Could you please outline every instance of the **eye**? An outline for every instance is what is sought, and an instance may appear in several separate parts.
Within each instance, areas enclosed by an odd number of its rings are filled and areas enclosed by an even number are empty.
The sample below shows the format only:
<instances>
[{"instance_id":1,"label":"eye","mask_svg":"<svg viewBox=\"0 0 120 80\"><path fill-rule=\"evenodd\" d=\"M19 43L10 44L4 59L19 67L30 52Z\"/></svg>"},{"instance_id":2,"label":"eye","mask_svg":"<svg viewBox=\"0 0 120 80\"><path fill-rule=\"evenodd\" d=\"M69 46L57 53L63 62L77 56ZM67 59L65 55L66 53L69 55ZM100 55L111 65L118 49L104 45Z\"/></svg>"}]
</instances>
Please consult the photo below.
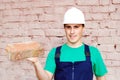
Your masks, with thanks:
<instances>
[{"instance_id":1,"label":"eye","mask_svg":"<svg viewBox=\"0 0 120 80\"><path fill-rule=\"evenodd\" d=\"M70 29L72 27L70 26L64 26L64 28Z\"/></svg>"},{"instance_id":2,"label":"eye","mask_svg":"<svg viewBox=\"0 0 120 80\"><path fill-rule=\"evenodd\" d=\"M74 26L74 28L79 28L79 26Z\"/></svg>"}]
</instances>

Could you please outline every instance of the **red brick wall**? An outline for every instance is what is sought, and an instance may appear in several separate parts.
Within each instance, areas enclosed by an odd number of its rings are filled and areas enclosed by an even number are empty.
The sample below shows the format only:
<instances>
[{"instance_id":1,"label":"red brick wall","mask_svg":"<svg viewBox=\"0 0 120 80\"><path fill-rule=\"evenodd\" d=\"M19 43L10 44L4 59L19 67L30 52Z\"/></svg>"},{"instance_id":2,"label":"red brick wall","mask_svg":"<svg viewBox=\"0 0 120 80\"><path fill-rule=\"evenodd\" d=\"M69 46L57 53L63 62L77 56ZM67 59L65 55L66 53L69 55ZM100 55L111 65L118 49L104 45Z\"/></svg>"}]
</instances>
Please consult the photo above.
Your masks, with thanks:
<instances>
[{"instance_id":1,"label":"red brick wall","mask_svg":"<svg viewBox=\"0 0 120 80\"><path fill-rule=\"evenodd\" d=\"M120 69L120 28L120 0L89 0L91 1L85 0L0 0L0 80L37 80L35 73L34 68L31 63L25 60L16 62L9 61L5 51L4 49L7 44L10 43L27 41L32 40L40 42L44 44L45 50L45 55L42 56L40 60L44 67L45 60L48 53L51 48L62 44L66 41L63 27L62 23L64 14L67 9L73 6L75 6L82 10L84 12L86 20L86 24L83 41L88 44L93 45L99 48L101 52L107 66L109 72L107 75L107 80L117 80L119 79Z\"/></svg>"}]
</instances>

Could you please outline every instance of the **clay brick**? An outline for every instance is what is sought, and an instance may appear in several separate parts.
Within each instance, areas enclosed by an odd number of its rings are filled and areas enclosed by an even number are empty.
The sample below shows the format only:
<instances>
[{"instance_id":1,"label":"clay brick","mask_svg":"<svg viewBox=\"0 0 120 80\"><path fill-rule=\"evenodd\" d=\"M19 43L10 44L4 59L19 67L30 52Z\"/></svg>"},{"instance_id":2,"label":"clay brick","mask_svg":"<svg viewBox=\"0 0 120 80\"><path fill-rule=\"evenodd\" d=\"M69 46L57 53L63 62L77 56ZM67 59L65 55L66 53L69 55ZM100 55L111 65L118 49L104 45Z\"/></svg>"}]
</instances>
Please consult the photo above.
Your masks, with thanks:
<instances>
[{"instance_id":1,"label":"clay brick","mask_svg":"<svg viewBox=\"0 0 120 80\"><path fill-rule=\"evenodd\" d=\"M19 23L5 23L4 25L3 23L3 28L8 29L16 29L14 28L20 29L20 27Z\"/></svg>"},{"instance_id":2,"label":"clay brick","mask_svg":"<svg viewBox=\"0 0 120 80\"><path fill-rule=\"evenodd\" d=\"M110 18L111 16L112 20L120 20L120 14L119 16L120 13L111 13Z\"/></svg>"},{"instance_id":3,"label":"clay brick","mask_svg":"<svg viewBox=\"0 0 120 80\"><path fill-rule=\"evenodd\" d=\"M84 16L85 16L85 20L88 21L93 21L92 17L91 17L90 13L85 13Z\"/></svg>"},{"instance_id":4,"label":"clay brick","mask_svg":"<svg viewBox=\"0 0 120 80\"><path fill-rule=\"evenodd\" d=\"M1 80L7 80L7 77L5 76L6 74L6 70L2 67L1 69L0 67L0 72Z\"/></svg>"},{"instance_id":5,"label":"clay brick","mask_svg":"<svg viewBox=\"0 0 120 80\"><path fill-rule=\"evenodd\" d=\"M58 46L63 44L64 42L63 43L63 38L55 37L50 37L51 43L52 45L57 47Z\"/></svg>"},{"instance_id":6,"label":"clay brick","mask_svg":"<svg viewBox=\"0 0 120 80\"><path fill-rule=\"evenodd\" d=\"M46 22L30 22L29 24L28 22L29 28L34 29L43 29L50 28L48 26L48 22L46 25Z\"/></svg>"},{"instance_id":7,"label":"clay brick","mask_svg":"<svg viewBox=\"0 0 120 80\"><path fill-rule=\"evenodd\" d=\"M62 22L48 22L50 23L46 23L48 24L47 28L50 29L63 29L64 28Z\"/></svg>"},{"instance_id":8,"label":"clay brick","mask_svg":"<svg viewBox=\"0 0 120 80\"><path fill-rule=\"evenodd\" d=\"M1 37L3 32L1 26L0 27L0 37Z\"/></svg>"},{"instance_id":9,"label":"clay brick","mask_svg":"<svg viewBox=\"0 0 120 80\"><path fill-rule=\"evenodd\" d=\"M3 13L4 12L0 11L0 25L2 25L3 19Z\"/></svg>"},{"instance_id":10,"label":"clay brick","mask_svg":"<svg viewBox=\"0 0 120 80\"><path fill-rule=\"evenodd\" d=\"M98 37L98 43L101 44L113 44L114 42L113 38L114 39L115 38L109 37Z\"/></svg>"},{"instance_id":11,"label":"clay brick","mask_svg":"<svg viewBox=\"0 0 120 80\"><path fill-rule=\"evenodd\" d=\"M85 29L83 35L86 36L98 36L98 30L89 29Z\"/></svg>"},{"instance_id":12,"label":"clay brick","mask_svg":"<svg viewBox=\"0 0 120 80\"><path fill-rule=\"evenodd\" d=\"M120 2L120 0L112 0L112 3L115 4L119 4Z\"/></svg>"},{"instance_id":13,"label":"clay brick","mask_svg":"<svg viewBox=\"0 0 120 80\"><path fill-rule=\"evenodd\" d=\"M53 19L55 19L54 15L50 14L43 14L35 16L38 18L36 20L40 22L46 22L44 21L54 22L55 20Z\"/></svg>"},{"instance_id":14,"label":"clay brick","mask_svg":"<svg viewBox=\"0 0 120 80\"><path fill-rule=\"evenodd\" d=\"M120 29L117 30L117 35L120 36Z\"/></svg>"},{"instance_id":15,"label":"clay brick","mask_svg":"<svg viewBox=\"0 0 120 80\"><path fill-rule=\"evenodd\" d=\"M110 30L108 29L99 29L98 32L98 36L110 36Z\"/></svg>"},{"instance_id":16,"label":"clay brick","mask_svg":"<svg viewBox=\"0 0 120 80\"><path fill-rule=\"evenodd\" d=\"M106 1L100 0L100 5L109 5L110 4L110 0L104 0Z\"/></svg>"},{"instance_id":17,"label":"clay brick","mask_svg":"<svg viewBox=\"0 0 120 80\"><path fill-rule=\"evenodd\" d=\"M20 0L2 0L2 2L8 3L13 2L18 2Z\"/></svg>"},{"instance_id":18,"label":"clay brick","mask_svg":"<svg viewBox=\"0 0 120 80\"><path fill-rule=\"evenodd\" d=\"M0 6L0 10L4 10L5 8L5 4L1 2Z\"/></svg>"},{"instance_id":19,"label":"clay brick","mask_svg":"<svg viewBox=\"0 0 120 80\"><path fill-rule=\"evenodd\" d=\"M120 51L120 45L118 45L120 44L116 45L116 51Z\"/></svg>"},{"instance_id":20,"label":"clay brick","mask_svg":"<svg viewBox=\"0 0 120 80\"><path fill-rule=\"evenodd\" d=\"M22 33L23 32L19 31L19 29L3 29L3 34L4 36L8 36L11 35L9 36L21 35Z\"/></svg>"},{"instance_id":21,"label":"clay brick","mask_svg":"<svg viewBox=\"0 0 120 80\"><path fill-rule=\"evenodd\" d=\"M96 21L99 20L97 21L102 20L103 20L107 19L105 20L109 19L109 15L106 13L92 13L91 16L92 19Z\"/></svg>"},{"instance_id":22,"label":"clay brick","mask_svg":"<svg viewBox=\"0 0 120 80\"><path fill-rule=\"evenodd\" d=\"M109 19L109 15L106 13L85 13L86 22L87 21L98 21L105 20Z\"/></svg>"},{"instance_id":23,"label":"clay brick","mask_svg":"<svg viewBox=\"0 0 120 80\"><path fill-rule=\"evenodd\" d=\"M112 37L114 43L116 44L120 44L120 37Z\"/></svg>"},{"instance_id":24,"label":"clay brick","mask_svg":"<svg viewBox=\"0 0 120 80\"><path fill-rule=\"evenodd\" d=\"M20 16L20 21L24 21L25 18L25 21L30 22L39 20L37 19L39 18L35 15L29 15L25 16Z\"/></svg>"},{"instance_id":25,"label":"clay brick","mask_svg":"<svg viewBox=\"0 0 120 80\"><path fill-rule=\"evenodd\" d=\"M110 60L106 60L105 62L106 66L112 67L111 64L112 66L112 62Z\"/></svg>"},{"instance_id":26,"label":"clay brick","mask_svg":"<svg viewBox=\"0 0 120 80\"><path fill-rule=\"evenodd\" d=\"M99 36L99 33L97 29L96 30L92 30L90 36Z\"/></svg>"},{"instance_id":27,"label":"clay brick","mask_svg":"<svg viewBox=\"0 0 120 80\"><path fill-rule=\"evenodd\" d=\"M50 7L45 7L44 9L44 13L49 14L54 14L54 8ZM58 12L57 10L56 12ZM55 8L56 8L56 7L55 6Z\"/></svg>"},{"instance_id":28,"label":"clay brick","mask_svg":"<svg viewBox=\"0 0 120 80\"><path fill-rule=\"evenodd\" d=\"M10 3L6 3L6 7L5 5L6 9L20 9L27 8L20 5L24 3L22 2L17 1L19 2L17 2L12 2L9 4Z\"/></svg>"},{"instance_id":29,"label":"clay brick","mask_svg":"<svg viewBox=\"0 0 120 80\"><path fill-rule=\"evenodd\" d=\"M109 71L107 75L106 74L106 79L109 80L109 79L113 80L117 80L119 78L119 74L120 70L119 72L120 67L108 67L108 71ZM114 75L115 74L115 76L111 76Z\"/></svg>"},{"instance_id":30,"label":"clay brick","mask_svg":"<svg viewBox=\"0 0 120 80\"><path fill-rule=\"evenodd\" d=\"M103 45L105 44L99 46L97 47L101 50L100 51L112 52L115 51L114 46L115 45Z\"/></svg>"},{"instance_id":31,"label":"clay brick","mask_svg":"<svg viewBox=\"0 0 120 80\"><path fill-rule=\"evenodd\" d=\"M115 6L92 6L92 12L97 13L105 13L114 12L115 10Z\"/></svg>"},{"instance_id":32,"label":"clay brick","mask_svg":"<svg viewBox=\"0 0 120 80\"><path fill-rule=\"evenodd\" d=\"M58 6L54 7L54 13L56 14L60 14L64 15L64 14L66 10L66 8L61 6Z\"/></svg>"},{"instance_id":33,"label":"clay brick","mask_svg":"<svg viewBox=\"0 0 120 80\"><path fill-rule=\"evenodd\" d=\"M112 79L110 80L116 80L117 79L116 76L110 76L113 75L113 72L111 75L107 75L106 78L108 80ZM115 74L115 73L114 72L114 74Z\"/></svg>"},{"instance_id":34,"label":"clay brick","mask_svg":"<svg viewBox=\"0 0 120 80\"><path fill-rule=\"evenodd\" d=\"M1 0L0 3L4 2Z\"/></svg>"},{"instance_id":35,"label":"clay brick","mask_svg":"<svg viewBox=\"0 0 120 80\"><path fill-rule=\"evenodd\" d=\"M82 10L84 14L87 13L92 12L92 6L78 6L77 8L81 10L81 12Z\"/></svg>"},{"instance_id":36,"label":"clay brick","mask_svg":"<svg viewBox=\"0 0 120 80\"><path fill-rule=\"evenodd\" d=\"M14 8L18 8L23 9L27 8L25 9L37 8L44 7L48 7L52 5L53 5L53 1L51 0L37 1L30 1L32 0L28 1L24 1L23 0L16 2L14 4L13 3L11 7Z\"/></svg>"},{"instance_id":37,"label":"clay brick","mask_svg":"<svg viewBox=\"0 0 120 80\"><path fill-rule=\"evenodd\" d=\"M43 8L32 8L28 9L23 9L23 14L26 15L34 15L43 14L44 12Z\"/></svg>"},{"instance_id":38,"label":"clay brick","mask_svg":"<svg viewBox=\"0 0 120 80\"><path fill-rule=\"evenodd\" d=\"M65 34L64 30L62 29L46 29L45 31L45 35L48 36L64 36Z\"/></svg>"},{"instance_id":39,"label":"clay brick","mask_svg":"<svg viewBox=\"0 0 120 80\"><path fill-rule=\"evenodd\" d=\"M58 22L56 23L61 24L63 25L63 16L65 16L60 14L56 14L53 16L55 21L52 22ZM61 26L62 25L60 25L60 26Z\"/></svg>"},{"instance_id":40,"label":"clay brick","mask_svg":"<svg viewBox=\"0 0 120 80\"><path fill-rule=\"evenodd\" d=\"M110 59L117 61L119 61L120 59L120 57L119 59L120 54L115 52L111 52L105 55L107 55L106 59L108 60L112 60ZM120 64L119 63L119 65L120 65Z\"/></svg>"},{"instance_id":41,"label":"clay brick","mask_svg":"<svg viewBox=\"0 0 120 80\"><path fill-rule=\"evenodd\" d=\"M12 15L17 16L22 14L22 11L19 9L5 9L3 12L5 17L6 16L14 16Z\"/></svg>"},{"instance_id":42,"label":"clay brick","mask_svg":"<svg viewBox=\"0 0 120 80\"><path fill-rule=\"evenodd\" d=\"M20 8L30 8L32 4L32 2L27 2L23 1L25 2L16 3L11 7L14 8L18 8L20 5ZM15 5L16 5L16 6L15 7Z\"/></svg>"},{"instance_id":43,"label":"clay brick","mask_svg":"<svg viewBox=\"0 0 120 80\"><path fill-rule=\"evenodd\" d=\"M110 33L110 36L119 36L117 34L117 30L115 29L109 29Z\"/></svg>"},{"instance_id":44,"label":"clay brick","mask_svg":"<svg viewBox=\"0 0 120 80\"><path fill-rule=\"evenodd\" d=\"M29 41L31 41L31 38L30 37L26 37L22 36L24 37L10 37L13 39L5 38L6 42L4 43L8 43L4 45L6 45L12 43L19 43Z\"/></svg>"},{"instance_id":45,"label":"clay brick","mask_svg":"<svg viewBox=\"0 0 120 80\"><path fill-rule=\"evenodd\" d=\"M48 21L54 22L55 20L54 21L55 18L53 14L52 15L50 14L45 14L43 18L43 20ZM39 17L39 19L40 19L40 18Z\"/></svg>"},{"instance_id":46,"label":"clay brick","mask_svg":"<svg viewBox=\"0 0 120 80\"><path fill-rule=\"evenodd\" d=\"M48 5L48 7L52 5L53 5L54 1L52 0L46 0L42 1L39 1L40 5L40 6L45 7L47 7ZM57 0L55 0L55 1L56 1Z\"/></svg>"},{"instance_id":47,"label":"clay brick","mask_svg":"<svg viewBox=\"0 0 120 80\"><path fill-rule=\"evenodd\" d=\"M119 61L116 60L114 61L112 61L112 66L119 67L120 65L120 61L118 60Z\"/></svg>"},{"instance_id":48,"label":"clay brick","mask_svg":"<svg viewBox=\"0 0 120 80\"><path fill-rule=\"evenodd\" d=\"M5 55L1 55L0 58L0 62L3 62L8 60L8 57L5 56L8 54L3 54Z\"/></svg>"},{"instance_id":49,"label":"clay brick","mask_svg":"<svg viewBox=\"0 0 120 80\"><path fill-rule=\"evenodd\" d=\"M120 25L120 22L118 21L112 21L114 20L109 21L105 20L106 21L101 21L100 23L100 27L103 28L116 29L118 28L118 25Z\"/></svg>"},{"instance_id":50,"label":"clay brick","mask_svg":"<svg viewBox=\"0 0 120 80\"><path fill-rule=\"evenodd\" d=\"M65 5L74 5L74 0L54 0L55 5L60 5L64 6Z\"/></svg>"},{"instance_id":51,"label":"clay brick","mask_svg":"<svg viewBox=\"0 0 120 80\"><path fill-rule=\"evenodd\" d=\"M39 0L35 1L27 1L29 2L33 5L29 6L32 8L29 9L34 8L39 8L44 6L44 3L42 3L46 0L42 1ZM24 1L23 0L23 2L24 2Z\"/></svg>"},{"instance_id":52,"label":"clay brick","mask_svg":"<svg viewBox=\"0 0 120 80\"><path fill-rule=\"evenodd\" d=\"M118 4L116 7L116 12L120 13L120 9Z\"/></svg>"},{"instance_id":53,"label":"clay brick","mask_svg":"<svg viewBox=\"0 0 120 80\"><path fill-rule=\"evenodd\" d=\"M99 22L95 21L87 21L85 25L85 28L90 29L99 29L100 25Z\"/></svg>"},{"instance_id":54,"label":"clay brick","mask_svg":"<svg viewBox=\"0 0 120 80\"><path fill-rule=\"evenodd\" d=\"M15 22L19 21L20 17L18 16L5 16L3 19L4 22Z\"/></svg>"},{"instance_id":55,"label":"clay brick","mask_svg":"<svg viewBox=\"0 0 120 80\"><path fill-rule=\"evenodd\" d=\"M99 5L99 1L97 0L88 1L86 0L76 0L76 4L81 5L91 6L92 5Z\"/></svg>"},{"instance_id":56,"label":"clay brick","mask_svg":"<svg viewBox=\"0 0 120 80\"><path fill-rule=\"evenodd\" d=\"M26 35L37 35L35 36L45 35L44 31L39 29L30 29Z\"/></svg>"}]
</instances>

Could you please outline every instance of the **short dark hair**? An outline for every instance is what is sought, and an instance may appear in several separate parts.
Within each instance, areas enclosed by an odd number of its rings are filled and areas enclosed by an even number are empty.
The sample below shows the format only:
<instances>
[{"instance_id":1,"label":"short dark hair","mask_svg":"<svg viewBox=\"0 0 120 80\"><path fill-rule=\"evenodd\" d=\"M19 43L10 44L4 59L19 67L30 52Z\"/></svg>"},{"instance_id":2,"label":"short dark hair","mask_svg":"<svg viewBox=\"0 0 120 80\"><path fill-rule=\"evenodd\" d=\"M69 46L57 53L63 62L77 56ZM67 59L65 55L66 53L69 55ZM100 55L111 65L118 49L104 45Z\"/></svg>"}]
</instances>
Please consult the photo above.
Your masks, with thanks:
<instances>
[{"instance_id":1,"label":"short dark hair","mask_svg":"<svg viewBox=\"0 0 120 80\"><path fill-rule=\"evenodd\" d=\"M85 24L82 24L83 27L85 27ZM65 26L67 24L64 24L64 28Z\"/></svg>"},{"instance_id":2,"label":"short dark hair","mask_svg":"<svg viewBox=\"0 0 120 80\"><path fill-rule=\"evenodd\" d=\"M82 24L83 27L85 27L85 24Z\"/></svg>"}]
</instances>

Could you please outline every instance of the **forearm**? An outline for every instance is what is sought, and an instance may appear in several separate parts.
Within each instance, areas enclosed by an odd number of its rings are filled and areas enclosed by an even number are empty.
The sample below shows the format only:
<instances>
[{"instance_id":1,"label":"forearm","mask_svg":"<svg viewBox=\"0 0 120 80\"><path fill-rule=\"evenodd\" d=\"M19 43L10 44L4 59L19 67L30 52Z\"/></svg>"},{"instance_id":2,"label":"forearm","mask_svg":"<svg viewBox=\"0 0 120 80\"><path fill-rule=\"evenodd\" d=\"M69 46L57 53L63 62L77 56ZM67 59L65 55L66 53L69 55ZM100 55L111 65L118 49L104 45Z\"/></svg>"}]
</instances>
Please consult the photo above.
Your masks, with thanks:
<instances>
[{"instance_id":1,"label":"forearm","mask_svg":"<svg viewBox=\"0 0 120 80\"><path fill-rule=\"evenodd\" d=\"M106 80L105 76L100 76L102 77L96 77L96 80Z\"/></svg>"},{"instance_id":2,"label":"forearm","mask_svg":"<svg viewBox=\"0 0 120 80\"><path fill-rule=\"evenodd\" d=\"M36 74L39 80L50 80L49 76L47 74L39 62L38 61L33 63L35 68Z\"/></svg>"}]
</instances>

